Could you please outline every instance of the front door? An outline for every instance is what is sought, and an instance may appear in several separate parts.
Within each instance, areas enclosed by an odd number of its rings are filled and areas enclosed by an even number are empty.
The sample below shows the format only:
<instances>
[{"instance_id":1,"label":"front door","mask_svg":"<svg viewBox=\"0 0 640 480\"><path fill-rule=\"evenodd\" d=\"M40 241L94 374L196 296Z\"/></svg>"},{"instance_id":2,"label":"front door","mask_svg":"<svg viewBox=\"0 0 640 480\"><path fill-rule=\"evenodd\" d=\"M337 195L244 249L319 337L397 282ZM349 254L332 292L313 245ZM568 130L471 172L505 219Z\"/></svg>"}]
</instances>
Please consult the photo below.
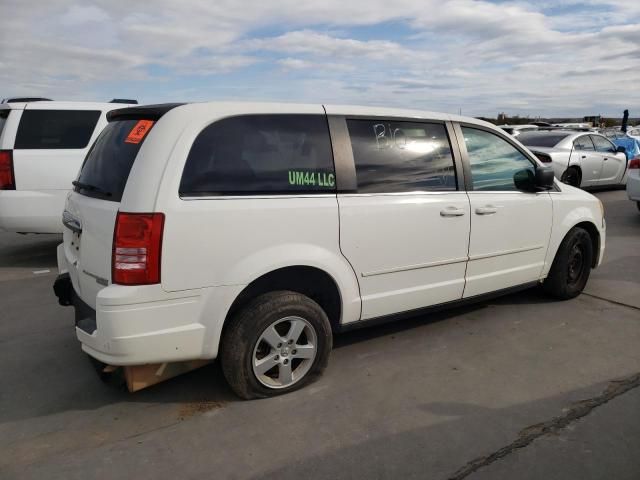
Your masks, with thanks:
<instances>
[{"instance_id":1,"label":"front door","mask_svg":"<svg viewBox=\"0 0 640 480\"><path fill-rule=\"evenodd\" d=\"M621 153L617 153L617 149L614 144L604 137L597 135L592 135L591 137L602 162L602 168L598 184L603 185L612 185L620 183L626 167L627 160L625 154Z\"/></svg>"},{"instance_id":2,"label":"front door","mask_svg":"<svg viewBox=\"0 0 640 480\"><path fill-rule=\"evenodd\" d=\"M580 186L585 187L594 186L598 184L600 177L603 162L602 157L596 150L590 136L585 134L574 139L570 162L571 165L576 164L580 166L581 174L581 181Z\"/></svg>"},{"instance_id":3,"label":"front door","mask_svg":"<svg viewBox=\"0 0 640 480\"><path fill-rule=\"evenodd\" d=\"M467 259L470 222L469 200L462 186L458 189L454 158L445 123L383 119L354 119L347 122L357 177L357 192L338 194L340 217L340 243L342 251L355 270L360 286L362 301L362 320L460 299L464 289L464 276Z\"/></svg>"},{"instance_id":4,"label":"front door","mask_svg":"<svg viewBox=\"0 0 640 480\"><path fill-rule=\"evenodd\" d=\"M548 192L534 193L519 191L514 182L514 174L523 170L534 172L535 164L512 143L500 135L481 128L462 126L460 131L464 139L462 147L466 152L470 164L472 187L469 193L471 212L471 231L468 264L466 274L465 298L512 287L538 280L543 269L552 223L552 203Z\"/></svg>"}]
</instances>

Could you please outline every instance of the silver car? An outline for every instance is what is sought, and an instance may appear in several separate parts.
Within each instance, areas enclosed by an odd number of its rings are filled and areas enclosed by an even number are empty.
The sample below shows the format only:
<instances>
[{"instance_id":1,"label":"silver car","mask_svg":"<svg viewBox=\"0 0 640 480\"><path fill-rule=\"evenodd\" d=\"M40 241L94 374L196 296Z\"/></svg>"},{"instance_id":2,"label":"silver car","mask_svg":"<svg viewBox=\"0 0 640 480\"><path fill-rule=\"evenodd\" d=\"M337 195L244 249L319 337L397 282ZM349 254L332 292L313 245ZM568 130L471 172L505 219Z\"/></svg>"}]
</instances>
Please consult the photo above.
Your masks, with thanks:
<instances>
[{"instance_id":1,"label":"silver car","mask_svg":"<svg viewBox=\"0 0 640 480\"><path fill-rule=\"evenodd\" d=\"M550 164L553 168L556 176L563 182L576 187L591 187L625 185L627 180L628 172L628 163L623 147L617 147L603 135L587 131L563 130L541 130L532 132L523 132L516 139L529 148L542 162Z\"/></svg>"}]
</instances>

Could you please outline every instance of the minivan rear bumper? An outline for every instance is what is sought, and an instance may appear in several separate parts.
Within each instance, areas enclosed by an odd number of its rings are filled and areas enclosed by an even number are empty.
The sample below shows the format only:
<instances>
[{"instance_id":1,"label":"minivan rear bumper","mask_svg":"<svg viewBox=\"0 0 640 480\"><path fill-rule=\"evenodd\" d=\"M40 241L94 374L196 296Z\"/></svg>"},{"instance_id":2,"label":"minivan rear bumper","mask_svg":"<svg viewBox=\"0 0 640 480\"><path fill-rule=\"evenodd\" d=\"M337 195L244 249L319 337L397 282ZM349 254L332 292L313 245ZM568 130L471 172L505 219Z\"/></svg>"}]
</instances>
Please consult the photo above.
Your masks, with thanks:
<instances>
[{"instance_id":1,"label":"minivan rear bumper","mask_svg":"<svg viewBox=\"0 0 640 480\"><path fill-rule=\"evenodd\" d=\"M68 274L60 274L53 285L60 304L74 306L75 313L76 335L86 353L105 364L120 366L211 358L205 351L205 326L199 323L191 323L199 318L201 309L201 297L193 294L181 297L135 303L128 303L114 304L112 296L104 303L98 302L95 310L85 303L75 292ZM115 285L114 289L128 288Z\"/></svg>"}]
</instances>

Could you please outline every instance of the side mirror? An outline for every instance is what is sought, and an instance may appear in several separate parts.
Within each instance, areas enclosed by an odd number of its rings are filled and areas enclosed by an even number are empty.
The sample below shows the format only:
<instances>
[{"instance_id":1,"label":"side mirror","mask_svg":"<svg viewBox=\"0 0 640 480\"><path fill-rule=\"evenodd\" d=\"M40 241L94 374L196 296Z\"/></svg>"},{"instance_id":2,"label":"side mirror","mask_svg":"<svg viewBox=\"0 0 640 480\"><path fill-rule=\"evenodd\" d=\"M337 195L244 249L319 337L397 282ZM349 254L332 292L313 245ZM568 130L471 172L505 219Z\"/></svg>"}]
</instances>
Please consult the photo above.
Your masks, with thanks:
<instances>
[{"instance_id":1,"label":"side mirror","mask_svg":"<svg viewBox=\"0 0 640 480\"><path fill-rule=\"evenodd\" d=\"M552 167L545 166L543 167L537 166L535 173L535 185L538 190L548 190L553 188L554 184L554 171Z\"/></svg>"},{"instance_id":2,"label":"side mirror","mask_svg":"<svg viewBox=\"0 0 640 480\"><path fill-rule=\"evenodd\" d=\"M522 170L516 171L513 177L514 183L517 189L521 191L530 192L536 191L535 178L535 174L529 169L524 169Z\"/></svg>"},{"instance_id":3,"label":"side mirror","mask_svg":"<svg viewBox=\"0 0 640 480\"><path fill-rule=\"evenodd\" d=\"M617 146L616 151L619 153L625 153L626 155L626 148L623 146Z\"/></svg>"}]
</instances>

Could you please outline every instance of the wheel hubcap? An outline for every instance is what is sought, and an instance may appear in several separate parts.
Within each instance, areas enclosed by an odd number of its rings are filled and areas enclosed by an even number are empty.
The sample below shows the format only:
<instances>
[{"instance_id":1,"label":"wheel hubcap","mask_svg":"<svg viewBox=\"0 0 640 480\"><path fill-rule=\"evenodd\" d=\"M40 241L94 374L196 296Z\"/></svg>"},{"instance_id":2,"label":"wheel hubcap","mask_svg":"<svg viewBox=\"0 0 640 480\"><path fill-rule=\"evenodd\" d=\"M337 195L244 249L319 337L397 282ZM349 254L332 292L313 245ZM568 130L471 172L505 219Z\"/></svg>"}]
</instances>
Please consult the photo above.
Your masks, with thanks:
<instances>
[{"instance_id":1,"label":"wheel hubcap","mask_svg":"<svg viewBox=\"0 0 640 480\"><path fill-rule=\"evenodd\" d=\"M307 320L296 316L291 316L277 320L264 330L255 345L252 360L253 372L259 382L266 387L276 389L288 387L301 380L308 372L313 364L317 351L317 338L315 330Z\"/></svg>"},{"instance_id":2,"label":"wheel hubcap","mask_svg":"<svg viewBox=\"0 0 640 480\"><path fill-rule=\"evenodd\" d=\"M580 242L576 242L572 247L569 253L568 266L568 280L570 285L577 283L581 277L584 269L584 256L582 246Z\"/></svg>"}]
</instances>

